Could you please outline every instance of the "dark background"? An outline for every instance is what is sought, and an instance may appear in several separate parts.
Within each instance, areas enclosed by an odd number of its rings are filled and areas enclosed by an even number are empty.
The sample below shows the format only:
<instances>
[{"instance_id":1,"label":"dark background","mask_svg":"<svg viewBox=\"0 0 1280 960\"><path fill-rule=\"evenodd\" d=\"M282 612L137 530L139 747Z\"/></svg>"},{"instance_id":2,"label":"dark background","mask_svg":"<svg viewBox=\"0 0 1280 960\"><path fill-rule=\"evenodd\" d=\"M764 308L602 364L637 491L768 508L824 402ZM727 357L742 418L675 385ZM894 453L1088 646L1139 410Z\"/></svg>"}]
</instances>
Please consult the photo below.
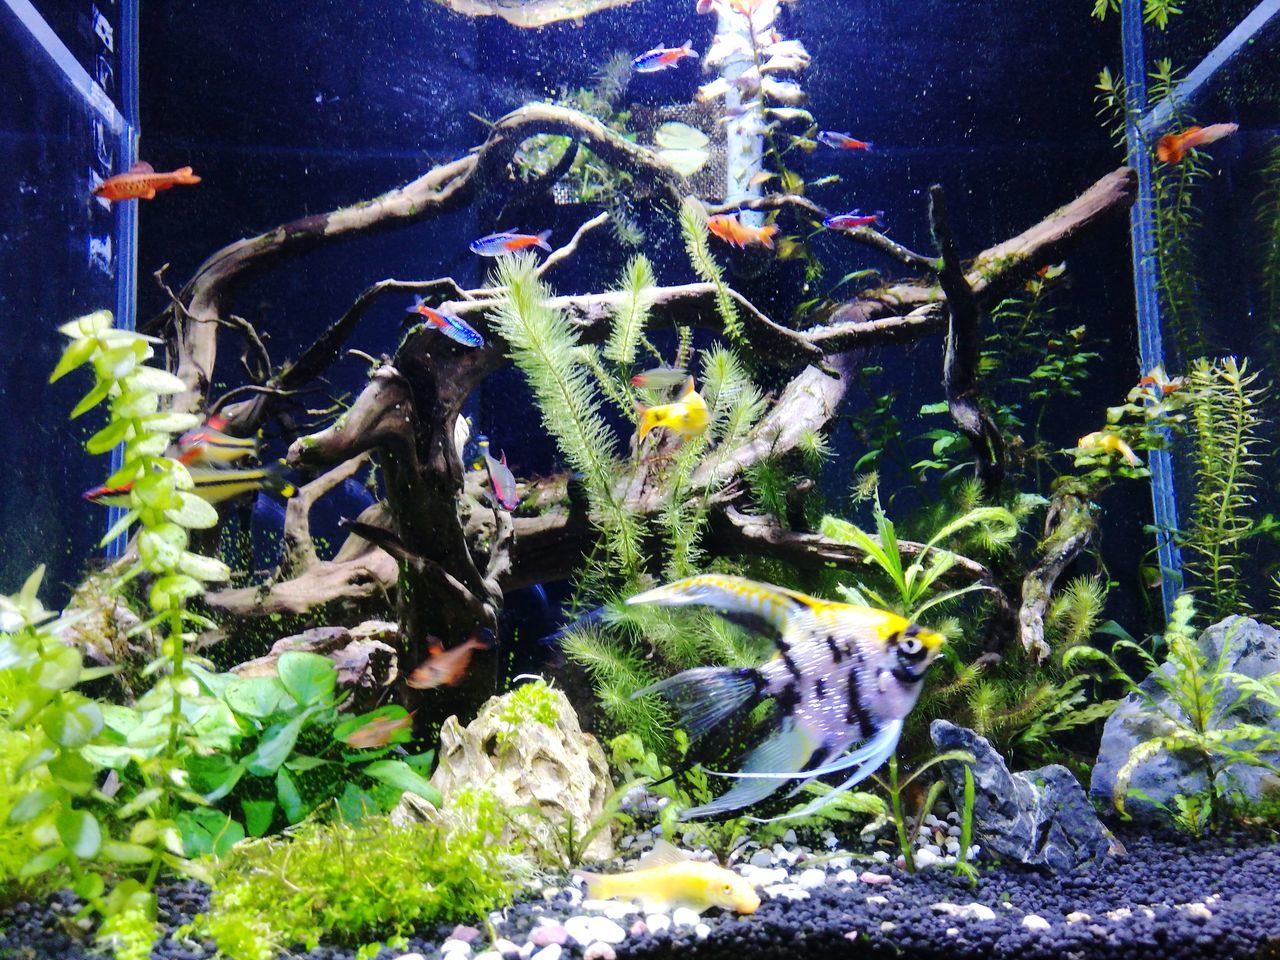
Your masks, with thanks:
<instances>
[{"instance_id":1,"label":"dark background","mask_svg":"<svg viewBox=\"0 0 1280 960\"><path fill-rule=\"evenodd\" d=\"M692 0L647 0L572 23L524 32L493 18L471 21L426 1L263 3L257 0L146 0L141 17L142 155L161 170L191 164L205 181L142 206L138 317L145 319L165 305L149 274L167 262L171 282L178 285L217 247L291 219L372 197L483 141L483 123L529 100L553 98L561 88L586 85L609 54L692 40L705 51L715 19L694 16ZM1120 68L1119 20L1092 21L1086 0L1058 3L999 0L801 0L784 8L781 31L808 44L815 64L802 80L821 125L875 142L874 154L849 158L819 151L806 162L809 178L837 171L845 180L814 195L824 206L885 209L893 238L927 251L925 191L935 181L945 185L961 250L968 256L1031 225L1122 162L1095 117L1094 82L1101 67ZM467 252L468 240L509 224L479 221L472 210L310 255L250 286L236 309L261 325L276 363L285 361L339 315L368 283L387 277L481 279L485 264ZM1273 69L1239 69L1211 120L1244 119L1248 133L1214 151L1225 173L1207 192L1205 242L1225 280L1211 295L1218 339L1231 348L1248 348L1256 294L1248 281L1254 185L1247 179L1274 125L1274 42L1269 38L1253 59ZM1101 424L1105 406L1119 402L1138 372L1126 224L1119 221L1069 258L1073 281L1060 314L1063 324L1087 323L1101 360L1085 397L1055 418L1050 430L1065 447ZM519 377L509 369L495 376L474 403L475 427L505 449L517 476L549 471L554 457ZM1148 539L1141 530L1151 511L1145 489L1133 484L1108 499L1105 548L1112 575L1131 584ZM941 339L872 358L887 368L882 382L909 395L905 413L940 398ZM1193 64L1251 2L1205 3L1152 49ZM562 293L609 285L627 254L601 233L572 267L552 275ZM687 67L631 82L628 98L643 103L688 101L704 76ZM400 304L384 303L369 315L351 345L375 355L396 348L402 315ZM691 273L670 224L650 219L648 252L665 281L688 279ZM19 456L30 464L81 462L75 448L46 449L25 416L7 430L24 440ZM894 267L828 237L816 243L832 279L863 266ZM552 228L560 241L590 212L562 207L530 212L524 229ZM365 365L350 359L333 368L333 393L358 390ZM21 570L43 557L50 544L22 539L6 570ZM847 430L836 433L849 464L860 454ZM19 318L0 317L8 343L22 335ZM744 280L743 291L769 306L773 293ZM826 478L842 497L844 477ZM37 414L57 422L61 408ZM907 433L935 425L911 422Z\"/></svg>"}]
</instances>

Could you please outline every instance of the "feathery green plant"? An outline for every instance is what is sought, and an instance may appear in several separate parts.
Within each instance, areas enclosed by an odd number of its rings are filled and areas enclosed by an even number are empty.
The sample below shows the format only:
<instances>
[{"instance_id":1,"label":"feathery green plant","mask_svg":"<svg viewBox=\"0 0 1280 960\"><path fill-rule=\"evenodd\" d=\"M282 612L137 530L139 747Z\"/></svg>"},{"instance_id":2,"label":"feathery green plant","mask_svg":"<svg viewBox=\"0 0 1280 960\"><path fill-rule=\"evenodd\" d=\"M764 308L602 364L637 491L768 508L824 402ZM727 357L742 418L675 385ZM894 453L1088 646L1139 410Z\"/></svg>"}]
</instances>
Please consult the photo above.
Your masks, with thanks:
<instances>
[{"instance_id":1,"label":"feathery green plant","mask_svg":"<svg viewBox=\"0 0 1280 960\"><path fill-rule=\"evenodd\" d=\"M1266 304L1265 326L1272 363L1280 363L1280 139L1270 149L1262 173L1264 187L1256 202L1257 210L1256 215L1261 234L1261 256L1260 260L1261 282Z\"/></svg>"},{"instance_id":2,"label":"feathery green plant","mask_svg":"<svg viewBox=\"0 0 1280 960\"><path fill-rule=\"evenodd\" d=\"M604 352L606 358L617 363L630 365L635 362L637 350L647 325L652 304L652 296L656 283L651 262L641 254L630 259L624 271L621 283L617 291L623 297L612 314L613 320L609 340Z\"/></svg>"},{"instance_id":3,"label":"feathery green plant","mask_svg":"<svg viewBox=\"0 0 1280 960\"><path fill-rule=\"evenodd\" d=\"M511 345L511 358L527 376L545 426L569 465L584 476L593 514L604 535L603 543L609 562L624 579L634 578L643 560L640 525L615 490L616 444L602 413L589 368L583 363L578 337L565 316L549 305L551 291L537 276L533 257L500 257L494 279L495 285L507 291L494 314L499 334Z\"/></svg>"},{"instance_id":4,"label":"feathery green plant","mask_svg":"<svg viewBox=\"0 0 1280 960\"><path fill-rule=\"evenodd\" d=\"M1246 566L1245 541L1252 535L1254 523L1248 512L1254 505L1260 462L1256 459L1263 423L1259 409L1267 390L1257 386L1258 374L1248 372L1247 363L1228 356L1213 363L1203 358L1193 366L1190 375L1190 419L1193 432L1196 485L1192 518L1184 538L1190 574L1208 590L1209 614L1218 617L1241 611L1245 601L1243 572Z\"/></svg>"},{"instance_id":5,"label":"feathery green plant","mask_svg":"<svg viewBox=\"0 0 1280 960\"><path fill-rule=\"evenodd\" d=\"M1144 22L1156 25L1161 30L1166 29L1172 16L1182 13L1182 7L1177 5L1176 0L1143 0L1143 16ZM1120 0L1093 0L1092 15L1099 20L1104 20L1108 14L1113 12L1118 13L1120 9Z\"/></svg>"},{"instance_id":6,"label":"feathery green plant","mask_svg":"<svg viewBox=\"0 0 1280 960\"><path fill-rule=\"evenodd\" d=\"M679 219L687 251L695 271L702 280L716 287L716 302L726 335L733 341L741 342L745 336L738 307L729 293L722 269L711 253L706 214L701 204L695 197L685 199L680 211Z\"/></svg>"}]
</instances>

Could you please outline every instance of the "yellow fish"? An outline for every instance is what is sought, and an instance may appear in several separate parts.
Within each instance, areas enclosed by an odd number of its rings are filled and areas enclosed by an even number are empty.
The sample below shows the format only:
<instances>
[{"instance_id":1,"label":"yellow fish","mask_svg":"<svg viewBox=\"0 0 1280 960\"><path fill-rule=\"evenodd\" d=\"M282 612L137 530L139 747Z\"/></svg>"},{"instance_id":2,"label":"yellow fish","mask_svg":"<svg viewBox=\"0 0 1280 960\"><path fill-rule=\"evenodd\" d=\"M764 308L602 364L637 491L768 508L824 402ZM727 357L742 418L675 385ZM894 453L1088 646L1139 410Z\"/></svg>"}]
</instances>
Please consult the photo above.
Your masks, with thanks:
<instances>
[{"instance_id":1,"label":"yellow fish","mask_svg":"<svg viewBox=\"0 0 1280 960\"><path fill-rule=\"evenodd\" d=\"M642 443L649 432L656 428L665 428L683 439L703 435L708 428L710 417L708 407L696 388L694 380L691 376L686 382L683 392L674 402L650 407L639 406L641 416L637 441Z\"/></svg>"},{"instance_id":2,"label":"yellow fish","mask_svg":"<svg viewBox=\"0 0 1280 960\"><path fill-rule=\"evenodd\" d=\"M737 873L709 862L694 860L665 840L658 839L653 850L640 860L635 869L617 874L598 874L575 870L575 875L586 879L589 899L627 899L641 902L646 912L669 911L677 907L687 907L700 912L713 906L743 914L755 913L760 904L760 898L753 886Z\"/></svg>"},{"instance_id":3,"label":"yellow fish","mask_svg":"<svg viewBox=\"0 0 1280 960\"><path fill-rule=\"evenodd\" d=\"M1096 431L1081 438L1078 442L1078 448L1085 451L1099 450L1114 454L1120 453L1130 466L1141 466L1141 460L1127 443L1117 434L1104 431Z\"/></svg>"}]
</instances>

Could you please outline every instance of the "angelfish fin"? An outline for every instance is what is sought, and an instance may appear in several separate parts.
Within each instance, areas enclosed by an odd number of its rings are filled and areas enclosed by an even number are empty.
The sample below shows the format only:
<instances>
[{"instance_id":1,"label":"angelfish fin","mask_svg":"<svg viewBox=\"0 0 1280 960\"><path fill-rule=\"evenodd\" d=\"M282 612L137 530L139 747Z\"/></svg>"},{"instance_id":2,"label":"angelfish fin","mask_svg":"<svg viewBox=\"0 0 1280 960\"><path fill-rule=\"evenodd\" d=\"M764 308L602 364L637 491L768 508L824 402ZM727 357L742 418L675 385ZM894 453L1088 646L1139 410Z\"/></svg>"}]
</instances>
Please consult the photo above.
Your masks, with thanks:
<instances>
[{"instance_id":1,"label":"angelfish fin","mask_svg":"<svg viewBox=\"0 0 1280 960\"><path fill-rule=\"evenodd\" d=\"M765 823L812 816L839 794L846 792L876 771L896 750L901 731L901 721L895 721L895 725L889 725L867 744L868 747L876 746L857 769L852 776L826 794L796 810L773 818L749 818L756 822Z\"/></svg>"},{"instance_id":2,"label":"angelfish fin","mask_svg":"<svg viewBox=\"0 0 1280 960\"><path fill-rule=\"evenodd\" d=\"M771 631L784 632L793 618L811 610L816 601L802 594L761 584L745 578L714 574L706 574L687 578L628 598L627 604L653 603L667 607L696 605L709 606L736 622L763 633Z\"/></svg>"},{"instance_id":3,"label":"angelfish fin","mask_svg":"<svg viewBox=\"0 0 1280 960\"><path fill-rule=\"evenodd\" d=\"M657 838L654 847L637 862L635 869L645 869L676 864L689 860L688 855L663 838Z\"/></svg>"},{"instance_id":4,"label":"angelfish fin","mask_svg":"<svg viewBox=\"0 0 1280 960\"><path fill-rule=\"evenodd\" d=\"M750 668L701 667L691 669L651 685L632 694L631 700L652 693L661 694L677 712L679 724L693 740L697 740L738 713L752 707L760 700L764 685L758 673Z\"/></svg>"},{"instance_id":5,"label":"angelfish fin","mask_svg":"<svg viewBox=\"0 0 1280 960\"><path fill-rule=\"evenodd\" d=\"M787 717L776 732L748 754L743 766L744 771L758 773L771 772L775 773L792 772L802 769L818 745L816 738ZM751 805L765 799L779 788L781 781L776 779L745 779L737 782L729 791L707 804L685 810L681 815L682 820L716 815Z\"/></svg>"}]
</instances>

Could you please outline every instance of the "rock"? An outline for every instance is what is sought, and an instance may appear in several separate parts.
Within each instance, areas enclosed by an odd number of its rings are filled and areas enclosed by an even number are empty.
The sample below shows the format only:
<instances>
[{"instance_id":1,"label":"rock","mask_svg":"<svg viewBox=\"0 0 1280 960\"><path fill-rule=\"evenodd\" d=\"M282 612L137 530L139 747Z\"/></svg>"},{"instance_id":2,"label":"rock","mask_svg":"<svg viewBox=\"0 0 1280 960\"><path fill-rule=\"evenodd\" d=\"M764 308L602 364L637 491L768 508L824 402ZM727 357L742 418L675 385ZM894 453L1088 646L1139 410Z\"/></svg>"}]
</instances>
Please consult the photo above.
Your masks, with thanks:
<instances>
[{"instance_id":1,"label":"rock","mask_svg":"<svg viewBox=\"0 0 1280 960\"><path fill-rule=\"evenodd\" d=\"M497 939L493 945L494 949L503 956L507 957L515 955L519 953L520 947L512 941L505 939Z\"/></svg>"},{"instance_id":2,"label":"rock","mask_svg":"<svg viewBox=\"0 0 1280 960\"><path fill-rule=\"evenodd\" d=\"M1091 921L1091 915L1080 911L1074 911L1066 915L1065 919L1067 923L1072 924L1083 922Z\"/></svg>"},{"instance_id":3,"label":"rock","mask_svg":"<svg viewBox=\"0 0 1280 960\"><path fill-rule=\"evenodd\" d=\"M808 890L795 883L782 883L765 887L764 892L775 898L784 898L793 901L807 899L810 895Z\"/></svg>"},{"instance_id":4,"label":"rock","mask_svg":"<svg viewBox=\"0 0 1280 960\"><path fill-rule=\"evenodd\" d=\"M881 921L880 928L881 932L888 933L896 929L897 924L892 921L886 921ZM850 939L856 939L856 934L855 936Z\"/></svg>"},{"instance_id":5,"label":"rock","mask_svg":"<svg viewBox=\"0 0 1280 960\"><path fill-rule=\"evenodd\" d=\"M698 923L694 929L695 937L699 940L704 940L710 936L711 928L705 923Z\"/></svg>"},{"instance_id":6,"label":"rock","mask_svg":"<svg viewBox=\"0 0 1280 960\"><path fill-rule=\"evenodd\" d=\"M697 925L701 919L699 914L695 911L686 907L680 907L675 910L672 915L672 924L676 927L692 927ZM648 919L652 928L653 925L653 918Z\"/></svg>"},{"instance_id":7,"label":"rock","mask_svg":"<svg viewBox=\"0 0 1280 960\"><path fill-rule=\"evenodd\" d=\"M957 917L961 919L987 922L995 920L997 914L988 906L974 902L964 905L960 905L944 902L931 904L930 910L952 917Z\"/></svg>"},{"instance_id":8,"label":"rock","mask_svg":"<svg viewBox=\"0 0 1280 960\"><path fill-rule=\"evenodd\" d=\"M471 947L469 942L451 938L442 943L440 949L442 955L446 957L454 956L457 957L468 957L471 952Z\"/></svg>"},{"instance_id":9,"label":"rock","mask_svg":"<svg viewBox=\"0 0 1280 960\"><path fill-rule=\"evenodd\" d=\"M570 938L585 946L597 939L593 934L592 925L593 918L581 915L569 917L564 923L563 928Z\"/></svg>"},{"instance_id":10,"label":"rock","mask_svg":"<svg viewBox=\"0 0 1280 960\"><path fill-rule=\"evenodd\" d=\"M972 768L974 784L973 834L993 856L1031 866L1042 866L1065 872L1080 864L1106 857L1110 842L1083 788L1066 767L1055 764L1023 773L1012 774L1001 757L984 737L943 720L934 720L930 729L932 741L939 750L966 750L976 758ZM964 763L954 759L941 765L953 802L960 803L964 795Z\"/></svg>"},{"instance_id":11,"label":"rock","mask_svg":"<svg viewBox=\"0 0 1280 960\"><path fill-rule=\"evenodd\" d=\"M752 866L763 868L767 868L771 867L774 861L774 857L771 851L767 849L761 849L753 854L749 861Z\"/></svg>"},{"instance_id":12,"label":"rock","mask_svg":"<svg viewBox=\"0 0 1280 960\"><path fill-rule=\"evenodd\" d=\"M826 884L826 874L824 870L816 868L810 868L801 872L796 882L803 888L809 890L815 889Z\"/></svg>"},{"instance_id":13,"label":"rock","mask_svg":"<svg viewBox=\"0 0 1280 960\"><path fill-rule=\"evenodd\" d=\"M616 960L616 953L611 945L605 942L597 941L587 947L583 954L583 960Z\"/></svg>"},{"instance_id":14,"label":"rock","mask_svg":"<svg viewBox=\"0 0 1280 960\"><path fill-rule=\"evenodd\" d=\"M564 926L556 923L537 926L530 932L529 940L540 948L554 944L563 945L569 940L569 933Z\"/></svg>"},{"instance_id":15,"label":"rock","mask_svg":"<svg viewBox=\"0 0 1280 960\"><path fill-rule=\"evenodd\" d=\"M934 865L939 861L939 855L926 848L922 848L914 853L914 862L917 869L925 869Z\"/></svg>"},{"instance_id":16,"label":"rock","mask_svg":"<svg viewBox=\"0 0 1280 960\"><path fill-rule=\"evenodd\" d=\"M1051 923L1044 918L1034 914L1028 914L1023 917L1021 921L1021 925L1028 930L1035 932L1040 932L1051 928Z\"/></svg>"},{"instance_id":17,"label":"rock","mask_svg":"<svg viewBox=\"0 0 1280 960\"><path fill-rule=\"evenodd\" d=\"M544 693L556 702L556 718L553 727L531 719L513 725L503 716L510 694L489 699L466 729L452 716L441 727L438 766L430 781L447 799L457 787L488 789L507 810L537 805L543 816L524 815L520 829L527 852L557 866L560 855L557 835L570 828L580 835L601 816L605 803L614 790L604 751L594 737L582 731L570 702L561 691L550 687ZM611 825L597 832L580 856L586 861L606 861L615 857ZM418 818L403 802L392 814L392 822ZM515 828L507 825L500 842L510 842Z\"/></svg>"},{"instance_id":18,"label":"rock","mask_svg":"<svg viewBox=\"0 0 1280 960\"><path fill-rule=\"evenodd\" d=\"M1114 804L1115 778L1135 746L1168 730L1160 710L1177 710L1152 676L1145 678L1139 687L1155 699L1159 709L1153 709L1136 693L1124 698L1106 721L1090 786L1090 795L1108 807ZM1126 812L1138 823L1168 821L1168 816L1155 803L1174 808L1173 797L1205 793L1209 785L1204 771L1192 753L1162 751L1133 770L1129 785L1131 791L1142 791L1151 801L1132 794L1124 799ZM1253 619L1232 616L1206 629L1196 641L1210 663L1215 663L1222 654L1224 642L1229 646L1221 669L1259 679L1280 670L1280 632ZM1280 719L1273 710L1252 699L1230 709L1238 695L1236 686L1228 680L1212 713L1212 726L1229 728L1241 723L1258 724L1280 733ZM1225 767L1217 777L1219 788L1225 792L1240 793L1248 801L1260 801L1278 792L1280 781L1267 770L1238 762ZM1280 753L1264 755L1271 763L1280 763ZM1174 669L1168 660L1159 668L1169 675Z\"/></svg>"},{"instance_id":19,"label":"rock","mask_svg":"<svg viewBox=\"0 0 1280 960\"><path fill-rule=\"evenodd\" d=\"M623 942L627 935L623 927L608 917L593 917L589 929L593 940L609 944L618 944Z\"/></svg>"},{"instance_id":20,"label":"rock","mask_svg":"<svg viewBox=\"0 0 1280 960\"><path fill-rule=\"evenodd\" d=\"M672 920L668 915L660 913L655 913L646 915L645 921L650 932L655 934L669 930L672 925Z\"/></svg>"},{"instance_id":21,"label":"rock","mask_svg":"<svg viewBox=\"0 0 1280 960\"><path fill-rule=\"evenodd\" d=\"M462 925L456 925L449 939L462 941L470 944L475 942L481 935L481 931L473 927Z\"/></svg>"},{"instance_id":22,"label":"rock","mask_svg":"<svg viewBox=\"0 0 1280 960\"><path fill-rule=\"evenodd\" d=\"M351 691L351 709L356 712L371 708L398 677L397 652L399 637L397 625L382 621L367 621L354 628L334 627L316 627L298 635L283 638L274 643L268 655L234 666L231 671L241 677L276 676L276 663L282 653L292 651L316 653L332 660L337 668L338 689Z\"/></svg>"},{"instance_id":23,"label":"rock","mask_svg":"<svg viewBox=\"0 0 1280 960\"><path fill-rule=\"evenodd\" d=\"M532 954L532 960L559 960L563 952L563 948L557 944L552 944L543 948Z\"/></svg>"},{"instance_id":24,"label":"rock","mask_svg":"<svg viewBox=\"0 0 1280 960\"><path fill-rule=\"evenodd\" d=\"M881 885L891 883L893 878L889 875L876 873L869 871L864 871L857 877L861 882L870 885Z\"/></svg>"},{"instance_id":25,"label":"rock","mask_svg":"<svg viewBox=\"0 0 1280 960\"><path fill-rule=\"evenodd\" d=\"M629 929L628 934L630 937L635 938L642 936L650 931L650 928L643 919L638 919L634 921Z\"/></svg>"}]
</instances>

